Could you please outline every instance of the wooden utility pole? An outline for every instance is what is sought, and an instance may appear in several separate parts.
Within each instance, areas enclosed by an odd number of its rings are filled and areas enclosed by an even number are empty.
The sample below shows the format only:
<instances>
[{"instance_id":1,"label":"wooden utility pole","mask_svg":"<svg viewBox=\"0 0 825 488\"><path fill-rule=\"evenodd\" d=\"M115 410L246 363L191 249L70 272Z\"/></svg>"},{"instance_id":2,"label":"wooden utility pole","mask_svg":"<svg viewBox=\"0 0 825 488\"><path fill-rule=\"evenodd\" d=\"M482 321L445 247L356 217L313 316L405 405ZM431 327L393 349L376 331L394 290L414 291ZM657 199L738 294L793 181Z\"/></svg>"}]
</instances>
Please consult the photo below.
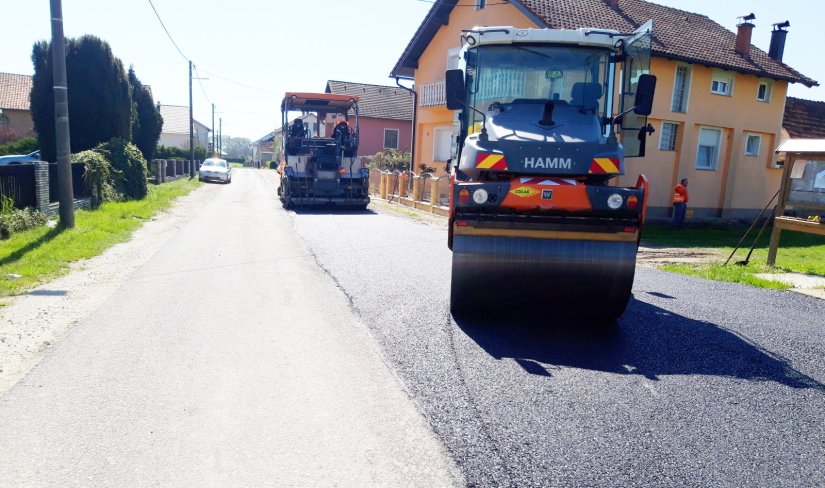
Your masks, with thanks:
<instances>
[{"instance_id":1,"label":"wooden utility pole","mask_svg":"<svg viewBox=\"0 0 825 488\"><path fill-rule=\"evenodd\" d=\"M70 135L66 67L65 43L63 25L62 5L61 0L50 0L52 40L53 87L55 111L56 143L56 151L58 170L59 216L61 226L72 229L75 225L73 199Z\"/></svg>"},{"instance_id":2,"label":"wooden utility pole","mask_svg":"<svg viewBox=\"0 0 825 488\"><path fill-rule=\"evenodd\" d=\"M216 145L216 141L215 118L215 105L213 102L212 107L212 121L211 125L212 131L212 150L213 156L215 155Z\"/></svg>"}]
</instances>

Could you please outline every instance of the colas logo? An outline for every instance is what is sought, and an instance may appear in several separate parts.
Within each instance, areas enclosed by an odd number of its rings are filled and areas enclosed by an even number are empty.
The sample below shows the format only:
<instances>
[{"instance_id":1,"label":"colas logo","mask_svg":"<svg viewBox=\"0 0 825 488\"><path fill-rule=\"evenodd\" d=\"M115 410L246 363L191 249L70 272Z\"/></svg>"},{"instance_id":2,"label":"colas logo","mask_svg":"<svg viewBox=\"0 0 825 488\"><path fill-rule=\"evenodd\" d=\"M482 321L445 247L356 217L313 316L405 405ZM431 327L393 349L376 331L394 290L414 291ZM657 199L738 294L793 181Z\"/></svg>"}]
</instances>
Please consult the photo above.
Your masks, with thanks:
<instances>
[{"instance_id":1,"label":"colas logo","mask_svg":"<svg viewBox=\"0 0 825 488\"><path fill-rule=\"evenodd\" d=\"M539 190L529 187L522 186L514 189L509 192L517 196L525 198L527 197L531 197L539 193Z\"/></svg>"}]
</instances>

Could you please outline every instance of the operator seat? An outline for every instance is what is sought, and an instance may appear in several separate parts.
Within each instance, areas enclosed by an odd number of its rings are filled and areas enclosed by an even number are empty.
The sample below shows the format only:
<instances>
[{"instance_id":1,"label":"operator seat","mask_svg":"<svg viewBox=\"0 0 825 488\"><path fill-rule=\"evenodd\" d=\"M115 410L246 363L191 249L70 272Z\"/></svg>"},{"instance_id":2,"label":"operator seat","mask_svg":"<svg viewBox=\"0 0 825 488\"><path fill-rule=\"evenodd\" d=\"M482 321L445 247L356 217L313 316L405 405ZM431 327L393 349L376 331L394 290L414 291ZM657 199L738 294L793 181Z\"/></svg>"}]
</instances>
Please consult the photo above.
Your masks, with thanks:
<instances>
[{"instance_id":1,"label":"operator seat","mask_svg":"<svg viewBox=\"0 0 825 488\"><path fill-rule=\"evenodd\" d=\"M599 107L599 101L602 96L603 92L602 86L598 83L590 83L578 82L573 85L571 94L572 98L570 105L579 107L580 112L584 113L588 111L596 112Z\"/></svg>"}]
</instances>

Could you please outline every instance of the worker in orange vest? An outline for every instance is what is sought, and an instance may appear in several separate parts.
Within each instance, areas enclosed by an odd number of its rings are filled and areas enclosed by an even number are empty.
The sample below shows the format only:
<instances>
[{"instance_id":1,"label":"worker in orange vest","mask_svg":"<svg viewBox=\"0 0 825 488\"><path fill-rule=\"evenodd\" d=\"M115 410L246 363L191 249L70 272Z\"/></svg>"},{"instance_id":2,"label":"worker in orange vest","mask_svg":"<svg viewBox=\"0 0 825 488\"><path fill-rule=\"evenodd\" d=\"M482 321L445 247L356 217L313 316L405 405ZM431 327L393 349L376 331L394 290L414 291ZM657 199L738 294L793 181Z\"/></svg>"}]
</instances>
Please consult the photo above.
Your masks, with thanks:
<instances>
[{"instance_id":1,"label":"worker in orange vest","mask_svg":"<svg viewBox=\"0 0 825 488\"><path fill-rule=\"evenodd\" d=\"M686 212L686 208L688 201L688 193L687 189L688 183L688 179L682 179L680 183L674 188L673 201L673 220L672 225L676 228L680 228L684 226Z\"/></svg>"}]
</instances>

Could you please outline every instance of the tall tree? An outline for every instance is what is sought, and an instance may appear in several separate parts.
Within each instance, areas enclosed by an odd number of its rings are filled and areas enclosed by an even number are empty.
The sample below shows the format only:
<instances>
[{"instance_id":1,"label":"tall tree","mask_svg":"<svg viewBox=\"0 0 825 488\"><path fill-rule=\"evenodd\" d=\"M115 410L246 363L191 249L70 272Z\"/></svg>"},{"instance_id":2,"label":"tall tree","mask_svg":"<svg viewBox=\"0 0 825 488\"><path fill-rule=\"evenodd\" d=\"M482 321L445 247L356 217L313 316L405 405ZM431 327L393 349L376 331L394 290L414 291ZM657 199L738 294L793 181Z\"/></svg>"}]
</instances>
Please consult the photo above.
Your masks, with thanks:
<instances>
[{"instance_id":1,"label":"tall tree","mask_svg":"<svg viewBox=\"0 0 825 488\"><path fill-rule=\"evenodd\" d=\"M162 131L163 119L157 107L154 102L152 94L148 87L144 86L136 75L133 66L130 66L128 73L128 80L131 88L133 104L135 115L132 126L132 141L140 150L148 162L152 160Z\"/></svg>"},{"instance_id":2,"label":"tall tree","mask_svg":"<svg viewBox=\"0 0 825 488\"><path fill-rule=\"evenodd\" d=\"M121 61L114 56L108 43L95 36L87 35L76 39L68 39L66 48L71 149L72 153L90 149L113 138L131 139L131 120L132 104L126 72ZM31 95L32 116L43 160L55 161L54 104L52 90L51 44L42 40L33 46L32 59L35 71Z\"/></svg>"}]
</instances>

